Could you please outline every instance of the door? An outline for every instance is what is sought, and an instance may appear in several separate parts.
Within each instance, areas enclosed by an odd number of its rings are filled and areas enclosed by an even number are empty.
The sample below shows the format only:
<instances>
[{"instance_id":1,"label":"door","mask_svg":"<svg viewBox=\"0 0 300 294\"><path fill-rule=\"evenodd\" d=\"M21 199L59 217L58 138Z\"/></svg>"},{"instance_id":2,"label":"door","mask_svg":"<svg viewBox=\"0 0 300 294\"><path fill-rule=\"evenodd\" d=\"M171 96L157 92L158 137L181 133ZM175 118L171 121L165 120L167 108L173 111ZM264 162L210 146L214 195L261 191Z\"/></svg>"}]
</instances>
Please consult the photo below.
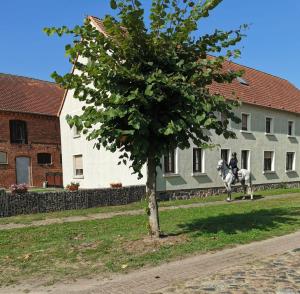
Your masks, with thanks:
<instances>
[{"instance_id":1,"label":"door","mask_svg":"<svg viewBox=\"0 0 300 294\"><path fill-rule=\"evenodd\" d=\"M30 158L26 157L17 157L16 160L16 170L17 180L17 184L21 184L26 183L24 184L30 185L31 171L30 163Z\"/></svg>"}]
</instances>

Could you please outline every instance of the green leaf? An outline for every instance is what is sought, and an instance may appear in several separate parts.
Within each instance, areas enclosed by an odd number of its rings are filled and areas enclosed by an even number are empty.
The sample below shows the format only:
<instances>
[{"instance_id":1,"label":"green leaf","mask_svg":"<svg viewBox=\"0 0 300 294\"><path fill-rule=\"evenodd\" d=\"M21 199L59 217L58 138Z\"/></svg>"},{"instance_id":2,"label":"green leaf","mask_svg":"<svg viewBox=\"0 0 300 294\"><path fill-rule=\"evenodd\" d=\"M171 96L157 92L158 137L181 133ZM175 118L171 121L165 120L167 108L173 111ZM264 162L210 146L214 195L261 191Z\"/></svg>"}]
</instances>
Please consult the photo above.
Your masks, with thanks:
<instances>
[{"instance_id":1,"label":"green leaf","mask_svg":"<svg viewBox=\"0 0 300 294\"><path fill-rule=\"evenodd\" d=\"M118 5L117 7L117 3L116 0L110 0L110 5L113 10L117 9Z\"/></svg>"},{"instance_id":2,"label":"green leaf","mask_svg":"<svg viewBox=\"0 0 300 294\"><path fill-rule=\"evenodd\" d=\"M154 92L152 90L153 84L149 85L148 84L145 91L145 95L148 96L153 96Z\"/></svg>"}]
</instances>

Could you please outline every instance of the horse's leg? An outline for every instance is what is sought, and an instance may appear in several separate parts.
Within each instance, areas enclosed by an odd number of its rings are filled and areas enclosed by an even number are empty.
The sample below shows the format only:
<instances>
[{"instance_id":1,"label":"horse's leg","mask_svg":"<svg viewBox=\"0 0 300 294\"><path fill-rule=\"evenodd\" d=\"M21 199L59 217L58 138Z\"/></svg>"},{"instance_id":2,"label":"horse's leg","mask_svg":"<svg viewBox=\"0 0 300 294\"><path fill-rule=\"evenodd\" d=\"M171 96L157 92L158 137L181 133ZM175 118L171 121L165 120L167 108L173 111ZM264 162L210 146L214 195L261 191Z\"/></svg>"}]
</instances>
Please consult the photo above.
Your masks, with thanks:
<instances>
[{"instance_id":1,"label":"horse's leg","mask_svg":"<svg viewBox=\"0 0 300 294\"><path fill-rule=\"evenodd\" d=\"M228 197L227 195L227 201L230 202L231 200L231 184L227 184L227 193Z\"/></svg>"},{"instance_id":2,"label":"horse's leg","mask_svg":"<svg viewBox=\"0 0 300 294\"><path fill-rule=\"evenodd\" d=\"M252 201L253 199L253 188L251 184L250 182L249 187L251 199Z\"/></svg>"},{"instance_id":3,"label":"horse's leg","mask_svg":"<svg viewBox=\"0 0 300 294\"><path fill-rule=\"evenodd\" d=\"M249 175L249 181L248 186L249 192L248 192L250 195L251 200L253 200L253 190L252 181L251 172Z\"/></svg>"},{"instance_id":4,"label":"horse's leg","mask_svg":"<svg viewBox=\"0 0 300 294\"><path fill-rule=\"evenodd\" d=\"M244 180L241 181L244 195L242 199L245 200L246 198L247 187Z\"/></svg>"}]
</instances>

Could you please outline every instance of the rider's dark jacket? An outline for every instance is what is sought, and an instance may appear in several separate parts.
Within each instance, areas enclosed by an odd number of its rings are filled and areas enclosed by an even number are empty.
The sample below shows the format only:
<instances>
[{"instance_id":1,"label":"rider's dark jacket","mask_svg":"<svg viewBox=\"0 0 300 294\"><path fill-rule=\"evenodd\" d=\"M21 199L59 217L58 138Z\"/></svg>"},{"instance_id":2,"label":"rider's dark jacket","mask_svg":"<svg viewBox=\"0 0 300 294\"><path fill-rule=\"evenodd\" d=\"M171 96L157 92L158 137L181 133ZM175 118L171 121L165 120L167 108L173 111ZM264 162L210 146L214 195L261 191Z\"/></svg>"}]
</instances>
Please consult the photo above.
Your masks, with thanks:
<instances>
[{"instance_id":1,"label":"rider's dark jacket","mask_svg":"<svg viewBox=\"0 0 300 294\"><path fill-rule=\"evenodd\" d=\"M238 165L238 160L235 158L231 158L229 163L229 167L233 170L238 168L237 163Z\"/></svg>"}]
</instances>

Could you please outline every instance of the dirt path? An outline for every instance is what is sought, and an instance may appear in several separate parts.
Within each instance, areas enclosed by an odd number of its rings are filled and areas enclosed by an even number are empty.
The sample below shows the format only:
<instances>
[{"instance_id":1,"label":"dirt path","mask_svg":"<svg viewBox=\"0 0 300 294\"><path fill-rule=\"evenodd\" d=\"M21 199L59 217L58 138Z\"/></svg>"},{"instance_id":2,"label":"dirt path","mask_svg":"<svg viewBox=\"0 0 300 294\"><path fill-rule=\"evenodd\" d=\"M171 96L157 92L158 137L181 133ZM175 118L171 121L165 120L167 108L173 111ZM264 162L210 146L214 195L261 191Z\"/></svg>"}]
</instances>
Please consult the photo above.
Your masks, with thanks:
<instances>
[{"instance_id":1,"label":"dirt path","mask_svg":"<svg viewBox=\"0 0 300 294\"><path fill-rule=\"evenodd\" d=\"M133 215L140 215L146 213L142 208L137 210L132 210L119 212L99 213L95 214L91 214L84 216L73 216L61 218L50 218L43 220L38 221L34 221L28 224L15 224L17 223L1 224L0 226L0 230L5 230L21 228L30 227L44 226L54 224L58 224L72 222L84 221L93 220L97 220L111 218L116 216ZM162 211L178 209L183 209L199 207L212 206L220 205L225 204L229 205L232 203L238 203L252 200L235 200L230 203L224 201L220 201L201 203L195 203L191 204L174 206L166 207L162 207L158 210ZM296 197L300 194L296 193L294 194L286 194L271 196L264 197L254 200L257 201L270 200L275 199L279 199L287 197Z\"/></svg>"},{"instance_id":2,"label":"dirt path","mask_svg":"<svg viewBox=\"0 0 300 294\"><path fill-rule=\"evenodd\" d=\"M277 256L293 250L296 252L300 250L300 231L289 235L278 237L263 241L256 242L217 252L204 254L169 263L153 268L140 270L124 275L115 276L111 280L85 279L74 281L70 283L60 283L50 286L34 286L29 284L19 285L9 288L4 288L0 289L0 293L10 294L15 293L46 293L65 294L69 293L82 294L100 293L111 294L123 294L170 293L169 290L173 293L174 288L170 288L170 285L183 283L181 284L185 285L186 281L193 279L204 280L213 275L227 269L238 266L243 267L256 261L261 261L273 255L276 261ZM204 291L194 293L210 293ZM189 292L179 292L178 293L191 293Z\"/></svg>"}]
</instances>

